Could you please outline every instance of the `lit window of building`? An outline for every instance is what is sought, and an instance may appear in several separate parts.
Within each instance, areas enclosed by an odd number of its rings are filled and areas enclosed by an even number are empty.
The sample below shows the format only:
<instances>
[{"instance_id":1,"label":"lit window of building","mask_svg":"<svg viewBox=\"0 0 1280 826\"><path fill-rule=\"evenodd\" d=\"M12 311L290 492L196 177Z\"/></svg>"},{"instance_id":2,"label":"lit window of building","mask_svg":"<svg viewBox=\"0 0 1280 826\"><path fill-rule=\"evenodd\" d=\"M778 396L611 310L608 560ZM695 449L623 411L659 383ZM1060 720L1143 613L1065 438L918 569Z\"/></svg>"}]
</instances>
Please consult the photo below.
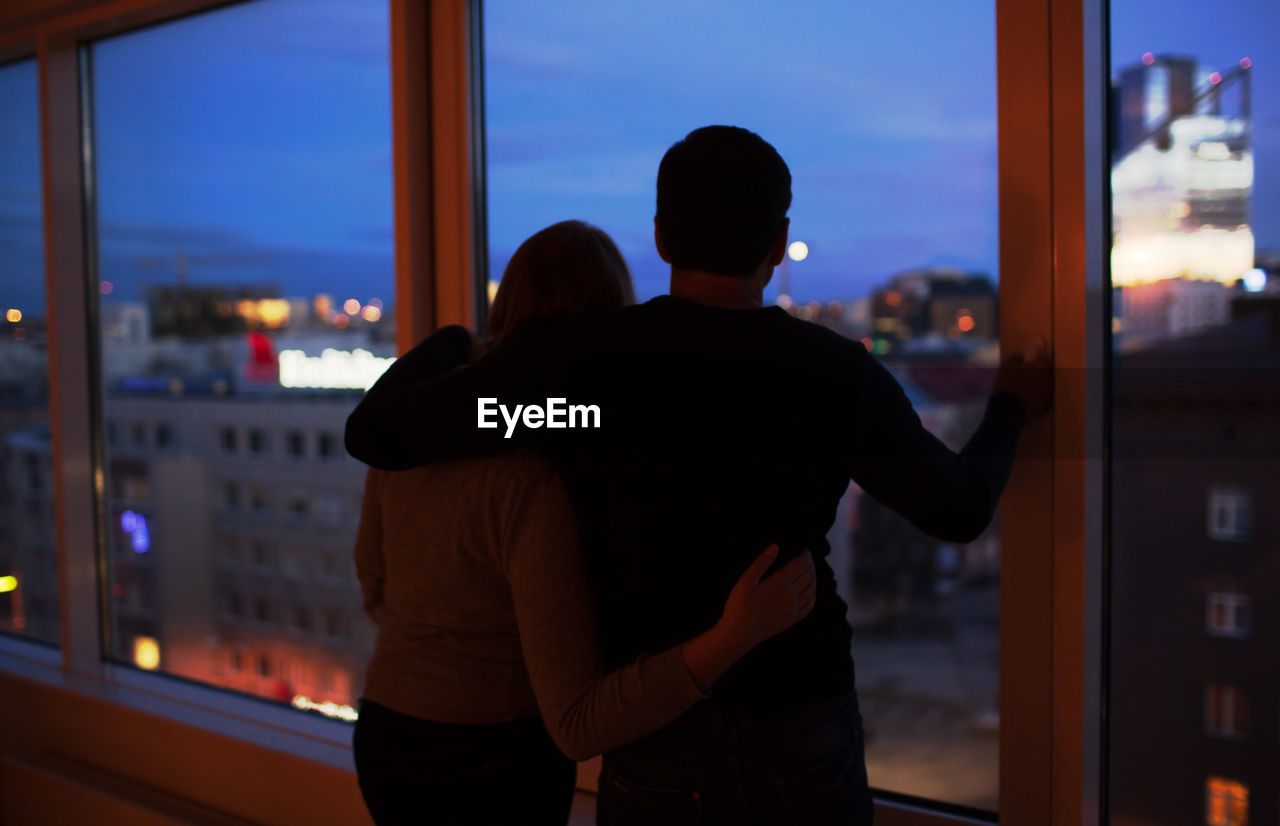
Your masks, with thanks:
<instances>
[{"instance_id":1,"label":"lit window of building","mask_svg":"<svg viewBox=\"0 0 1280 826\"><path fill-rule=\"evenodd\" d=\"M1248 804L1249 788L1239 781L1218 777L1209 777L1206 781L1206 826L1248 826Z\"/></svg>"},{"instance_id":2,"label":"lit window of building","mask_svg":"<svg viewBox=\"0 0 1280 826\"><path fill-rule=\"evenodd\" d=\"M1247 697L1240 687L1226 684L1212 683L1205 690L1205 731L1210 736L1233 739L1243 737L1247 733L1248 719Z\"/></svg>"},{"instance_id":3,"label":"lit window of building","mask_svg":"<svg viewBox=\"0 0 1280 826\"><path fill-rule=\"evenodd\" d=\"M1212 488L1209 493L1207 530L1211 539L1227 541L1242 541L1248 539L1252 534L1251 514L1251 498L1245 492L1232 488Z\"/></svg>"},{"instance_id":4,"label":"lit window of building","mask_svg":"<svg viewBox=\"0 0 1280 826\"><path fill-rule=\"evenodd\" d=\"M1247 637L1251 629L1251 601L1249 597L1234 592L1211 592L1206 603L1206 628L1209 633L1217 636L1236 637Z\"/></svg>"}]
</instances>

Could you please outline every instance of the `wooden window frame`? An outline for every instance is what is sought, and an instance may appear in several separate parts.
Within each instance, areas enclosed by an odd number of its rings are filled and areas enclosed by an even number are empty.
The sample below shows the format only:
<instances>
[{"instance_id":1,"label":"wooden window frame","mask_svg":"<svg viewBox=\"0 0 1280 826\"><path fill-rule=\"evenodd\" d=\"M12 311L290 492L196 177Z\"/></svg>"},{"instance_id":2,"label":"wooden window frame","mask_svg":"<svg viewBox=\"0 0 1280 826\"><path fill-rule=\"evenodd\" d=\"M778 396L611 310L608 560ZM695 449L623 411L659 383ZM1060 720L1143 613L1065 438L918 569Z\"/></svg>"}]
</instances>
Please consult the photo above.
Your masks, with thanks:
<instances>
[{"instance_id":1,"label":"wooden window frame","mask_svg":"<svg viewBox=\"0 0 1280 826\"><path fill-rule=\"evenodd\" d=\"M1006 349L1024 347L1038 336L1046 338L1059 365L1054 415L1028 430L1002 509L1000 820L1010 824L1096 826L1103 818L1104 432L1107 214L1106 152L1107 24L1103 0L997 0L1001 344ZM84 91L80 48L87 41L227 5L226 0L12 0L0 14L0 62L34 56L39 63L51 391L62 644L56 649L12 638L0 638L0 702L25 710L0 753L0 767L42 752L103 769L201 806L259 821L365 822L351 766L348 726L279 709L249 698L103 661L106 621L103 605L102 424L94 393L93 307L86 294L93 190L82 174ZM483 324L485 258L481 0L389 0L397 342L402 351L444 323ZM916 826L972 822L937 810L879 801L878 824ZM200 773L173 766L164 744L176 741L198 758ZM246 792L269 777L273 794Z\"/></svg>"}]
</instances>

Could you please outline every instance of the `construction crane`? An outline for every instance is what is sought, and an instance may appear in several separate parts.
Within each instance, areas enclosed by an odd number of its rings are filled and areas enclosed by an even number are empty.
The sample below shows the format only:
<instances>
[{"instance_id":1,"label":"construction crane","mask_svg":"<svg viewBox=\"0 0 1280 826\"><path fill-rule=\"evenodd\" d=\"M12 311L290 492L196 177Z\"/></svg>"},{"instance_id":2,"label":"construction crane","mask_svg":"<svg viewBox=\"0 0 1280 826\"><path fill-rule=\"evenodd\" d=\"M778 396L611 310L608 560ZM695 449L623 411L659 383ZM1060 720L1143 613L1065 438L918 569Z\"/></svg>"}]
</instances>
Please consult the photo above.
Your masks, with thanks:
<instances>
[{"instance_id":1,"label":"construction crane","mask_svg":"<svg viewBox=\"0 0 1280 826\"><path fill-rule=\"evenodd\" d=\"M1251 117L1251 76L1252 60L1246 57L1241 59L1236 65L1225 71L1211 73L1209 84L1197 92L1185 106L1186 111L1172 111L1158 124L1144 133L1129 146L1117 154L1113 159L1113 165L1154 138L1156 147L1163 151L1167 151L1171 145L1170 128L1173 122L1193 114L1200 103L1207 99L1219 97L1224 89L1237 81L1241 81L1240 117L1247 122Z\"/></svg>"}]
</instances>

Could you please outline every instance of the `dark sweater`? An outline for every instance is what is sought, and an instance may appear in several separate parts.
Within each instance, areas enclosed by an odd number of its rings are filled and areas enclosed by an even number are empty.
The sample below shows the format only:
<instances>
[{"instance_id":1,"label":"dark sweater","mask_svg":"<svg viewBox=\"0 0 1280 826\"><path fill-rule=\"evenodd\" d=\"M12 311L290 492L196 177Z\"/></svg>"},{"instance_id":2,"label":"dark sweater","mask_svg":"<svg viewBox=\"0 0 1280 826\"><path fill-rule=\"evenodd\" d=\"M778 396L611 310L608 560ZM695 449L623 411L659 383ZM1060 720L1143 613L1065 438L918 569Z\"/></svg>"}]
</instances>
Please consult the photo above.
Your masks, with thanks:
<instances>
[{"instance_id":1,"label":"dark sweater","mask_svg":"<svg viewBox=\"0 0 1280 826\"><path fill-rule=\"evenodd\" d=\"M950 541L969 542L989 524L1012 463L1025 411L1010 394L994 394L978 430L958 455L924 429L897 381L861 344L772 308L728 311L664 295L639 305L527 331L509 340L470 369L438 375L465 357L467 333L448 327L420 344L374 386L347 421L347 451L377 468L398 469L532 445L555 457L580 520L588 565L600 610L602 645L610 668L674 645L713 624L733 583L756 555L772 541L782 545L782 560L811 548L818 566L818 597L811 616L749 654L715 686L713 697L743 707L796 703L835 695L852 687L851 630L827 558L826 535L850 479L927 533ZM510 407L556 398L600 406L600 429L533 429L518 424L509 439L501 415L498 429L477 428L477 400L486 396Z\"/></svg>"}]
</instances>

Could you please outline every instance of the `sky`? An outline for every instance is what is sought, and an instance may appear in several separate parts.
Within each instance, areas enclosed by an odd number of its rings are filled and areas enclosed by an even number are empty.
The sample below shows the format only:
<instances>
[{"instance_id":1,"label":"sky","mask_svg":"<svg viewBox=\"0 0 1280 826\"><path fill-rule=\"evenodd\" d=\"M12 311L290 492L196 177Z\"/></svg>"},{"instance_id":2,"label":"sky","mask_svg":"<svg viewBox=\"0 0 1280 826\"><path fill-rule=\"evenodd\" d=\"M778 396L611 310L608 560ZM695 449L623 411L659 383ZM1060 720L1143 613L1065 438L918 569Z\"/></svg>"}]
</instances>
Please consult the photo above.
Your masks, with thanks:
<instances>
[{"instance_id":1,"label":"sky","mask_svg":"<svg viewBox=\"0 0 1280 826\"><path fill-rule=\"evenodd\" d=\"M664 291L667 275L652 246L653 185L659 160L670 143L706 123L732 123L755 130L778 148L793 172L792 236L809 244L809 258L788 264L793 295L800 300L861 297L895 272L919 266L956 266L998 275L994 5L962 0L900 0L894 3L817 2L782 7L762 0L559 0L535 3L486 0L484 46L488 229L493 276L522 239L547 224L573 216L597 223L613 235L632 265L641 298ZM337 297L393 299L388 11L384 0L257 0L98 42L92 47L95 150L102 273L115 287L108 300L137 299L142 284L173 279L178 254L187 258L191 281L274 282L289 296L331 291ZM1112 0L1112 59L1118 68L1148 52L1189 54L1218 69L1252 57L1255 99L1255 234L1261 246L1280 248L1280 50L1267 35L1280 30L1280 5L1273 0L1238 0L1206 17L1206 4L1189 0ZM38 307L42 302L38 123L34 63L0 66L0 304Z\"/></svg>"}]
</instances>

